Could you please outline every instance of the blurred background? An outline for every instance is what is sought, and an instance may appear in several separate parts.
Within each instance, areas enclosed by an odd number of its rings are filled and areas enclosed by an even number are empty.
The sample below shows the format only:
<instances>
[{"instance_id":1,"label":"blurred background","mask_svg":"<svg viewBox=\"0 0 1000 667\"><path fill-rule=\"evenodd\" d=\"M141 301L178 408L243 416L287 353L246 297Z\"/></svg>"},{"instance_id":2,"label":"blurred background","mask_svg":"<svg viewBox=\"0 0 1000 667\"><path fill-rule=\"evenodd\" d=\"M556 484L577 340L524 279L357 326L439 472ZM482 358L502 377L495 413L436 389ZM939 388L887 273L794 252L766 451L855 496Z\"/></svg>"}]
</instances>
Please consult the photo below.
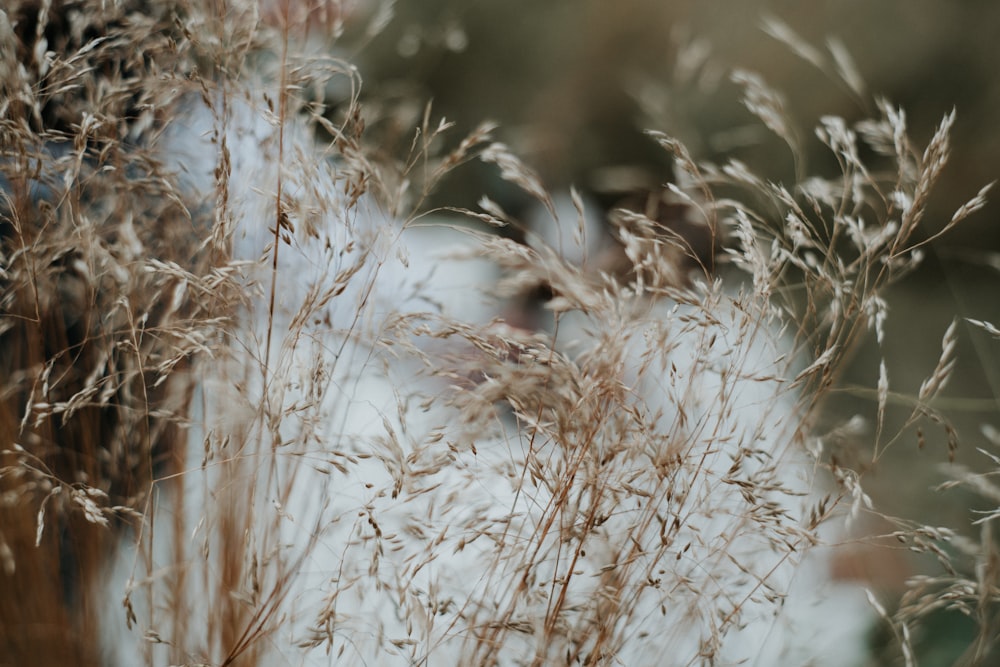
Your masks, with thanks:
<instances>
[{"instance_id":1,"label":"blurred background","mask_svg":"<svg viewBox=\"0 0 1000 667\"><path fill-rule=\"evenodd\" d=\"M778 181L793 176L792 157L739 102L739 89L728 79L733 67L758 72L771 86L783 92L789 114L798 122L810 172L830 176L837 169L811 131L822 115L838 115L851 122L872 116L875 95L905 109L912 139L922 148L946 112L957 109L950 162L932 197L922 232L930 237L948 221L955 209L1000 175L1000 77L997 72L996 42L1000 3L986 0L842 0L805 3L791 1L595 0L422 0L396 3L392 22L348 57L359 63L367 96L384 104L413 105L409 115L418 120L425 100L433 100L433 114L456 122L455 138L487 119L500 123L497 136L534 168L553 192L575 184L601 206L611 207L631 188L655 187L671 179L671 159L641 131L658 130L682 139L697 160L743 159L758 173ZM860 342L839 392L831 401L819 430L833 429L859 413L869 425L844 436L856 451L853 465L866 473L868 491L885 512L926 524L953 527L979 540L972 511L991 509L991 500L965 490L935 488L967 468L986 472L993 463L978 448L997 454L1000 442L990 427L1000 428L1000 343L962 318L1000 322L1000 196L987 207L930 246L923 267L887 293L890 310L885 344L879 350L872 335ZM936 423L905 429L876 462L871 453L879 359L885 357L893 399L884 430L891 434L903 428L922 380L932 372L940 354L942 336L953 319L958 321L958 359L954 376L935 407L952 422L960 443L953 462L949 462L946 428ZM851 55L869 93L864 99L799 56L762 28L768 15L782 20L815 49L827 53L831 37ZM518 191L497 179L494 168L469 164L449 177L430 204L471 207L485 193L515 214L530 205ZM951 665L972 637L972 624L958 613L942 613L917 640L922 665ZM936 571L933 559L909 555L902 546L883 563L866 563L868 577L890 607L907 574ZM876 522L867 529L876 532L888 529Z\"/></svg>"}]
</instances>

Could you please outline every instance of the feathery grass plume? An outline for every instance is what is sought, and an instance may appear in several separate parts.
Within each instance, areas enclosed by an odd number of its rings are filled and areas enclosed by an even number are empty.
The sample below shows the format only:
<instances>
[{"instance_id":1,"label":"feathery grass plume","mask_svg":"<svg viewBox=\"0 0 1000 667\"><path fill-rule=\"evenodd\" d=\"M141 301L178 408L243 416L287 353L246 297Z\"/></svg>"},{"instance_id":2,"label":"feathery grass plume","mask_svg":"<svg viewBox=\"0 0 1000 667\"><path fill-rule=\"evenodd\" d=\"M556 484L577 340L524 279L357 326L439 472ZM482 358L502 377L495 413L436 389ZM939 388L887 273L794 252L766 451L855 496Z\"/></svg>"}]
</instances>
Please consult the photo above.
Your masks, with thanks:
<instances>
[{"instance_id":1,"label":"feathery grass plume","mask_svg":"<svg viewBox=\"0 0 1000 667\"><path fill-rule=\"evenodd\" d=\"M938 571L911 577L894 613L884 613L887 625L898 635L919 637L938 613L955 611L971 620L976 632L954 664L964 666L993 664L997 656L998 609L998 551L995 524L998 514L995 506L1000 497L1000 490L995 481L1000 465L1000 459L993 450L1000 442L1000 437L992 423L983 423L981 433L989 446L976 449L988 462L984 470L977 471L964 464L950 463L940 471L948 479L933 490L939 493L964 488L986 503L986 509L971 509L969 525L946 527L899 522L896 538L914 552L933 554L939 565ZM954 362L955 322L944 335L941 356L933 372L921 385L908 424L925 418L944 426L950 455L959 444L958 434L944 415L930 407L930 402L947 380ZM966 318L969 323L994 338L999 337L996 327L988 321ZM922 429L918 436L924 440Z\"/></svg>"},{"instance_id":2,"label":"feathery grass plume","mask_svg":"<svg viewBox=\"0 0 1000 667\"><path fill-rule=\"evenodd\" d=\"M190 299L183 271L161 271L147 263L150 256L188 271L202 263L192 219L142 138L156 133L174 105L173 79L191 68L187 50L174 28L177 3L15 0L0 10L0 290L0 491L0 539L5 554L0 597L0 655L16 664L103 664L97 640L101 605L90 586L114 550L114 528L134 523L145 509L150 479L168 469L175 445L186 438L179 427L188 402L187 359L205 347L206 333L213 329L208 301Z\"/></svg>"},{"instance_id":3,"label":"feathery grass plume","mask_svg":"<svg viewBox=\"0 0 1000 667\"><path fill-rule=\"evenodd\" d=\"M305 40L321 25L335 44L350 4L323 4L323 21L293 3L117 4L66 0L58 16L47 3L25 2L3 14L5 85L0 337L3 448L0 568L15 594L0 601L0 630L7 655L71 664L732 664L858 664L870 606L859 588L833 579L829 551L844 535L840 520L870 504L856 472L829 462L812 426L846 356L870 321L878 333L886 311L879 291L919 261L918 221L948 153L949 116L923 153L907 139L903 112L879 102L879 118L855 125L825 117L816 133L840 164L840 175L775 184L738 161L701 165L675 138L653 133L676 164L668 202L723 250L721 259L697 257L690 239L646 210L614 212L610 221L618 245L589 251L587 205L575 192L568 208L485 126L457 142L427 108L398 159L378 140L397 126L360 103L358 71ZM553 224L578 229L578 253L545 244L543 232L524 245L477 228L520 224L488 198L464 220L422 207L449 169L480 159L532 196ZM798 155L805 140L761 76L742 73L747 106ZM525 292L542 286L553 326L529 330L504 314ZM942 387L951 365L954 339L946 334L941 360L917 402L922 405ZM863 145L894 164L889 176L862 163ZM843 54L830 46L836 72L851 73ZM982 192L954 220L981 206Z\"/></svg>"},{"instance_id":4,"label":"feathery grass plume","mask_svg":"<svg viewBox=\"0 0 1000 667\"><path fill-rule=\"evenodd\" d=\"M854 312L863 311L881 349L888 306L880 295L883 286L913 269L922 259L923 249L983 206L992 184L986 185L935 232L918 232L930 194L950 156L949 131L955 121L955 112L946 114L923 151L907 137L905 112L878 98L878 118L857 122L853 128L839 118L823 118L816 135L834 154L845 178L839 183L808 179L797 187L807 206L798 207L785 190L746 175L741 165L729 172L755 191L774 190L787 218L783 251L805 281L805 311L795 310L795 322L813 323L812 338L827 332L817 361L831 351L848 345L857 334L850 326ZM989 664L995 655L996 607L992 576L995 547L987 516L978 543L963 536L962 532L875 513L895 528L891 535L913 552L934 556L941 570L938 574L913 576L894 613L872 596L871 603L898 643L898 659L908 665L918 664L914 637L919 635L921 624L939 610L957 610L975 619L979 633L957 664ZM933 403L952 375L958 334L954 320L944 333L938 362L911 399L892 392L884 360L880 360L876 396L876 426L871 465L878 464L887 450L915 428L921 448L925 441L923 425L928 421L941 427L949 460L953 463L960 436L945 413ZM862 90L835 43L829 44L835 67L820 52L806 49L788 27L771 21L769 31L826 72L841 77L854 93ZM883 432L884 413L890 396L904 400L914 408L896 433L886 437ZM851 512L871 506L869 500L833 457L833 471L852 498ZM989 497L993 495L985 476L974 475L961 467L948 469L954 480L941 486L969 485ZM864 165L859 156L866 153L887 157L894 174L881 165ZM990 324L970 319L970 323L990 332ZM822 223L814 217L827 210Z\"/></svg>"}]
</instances>

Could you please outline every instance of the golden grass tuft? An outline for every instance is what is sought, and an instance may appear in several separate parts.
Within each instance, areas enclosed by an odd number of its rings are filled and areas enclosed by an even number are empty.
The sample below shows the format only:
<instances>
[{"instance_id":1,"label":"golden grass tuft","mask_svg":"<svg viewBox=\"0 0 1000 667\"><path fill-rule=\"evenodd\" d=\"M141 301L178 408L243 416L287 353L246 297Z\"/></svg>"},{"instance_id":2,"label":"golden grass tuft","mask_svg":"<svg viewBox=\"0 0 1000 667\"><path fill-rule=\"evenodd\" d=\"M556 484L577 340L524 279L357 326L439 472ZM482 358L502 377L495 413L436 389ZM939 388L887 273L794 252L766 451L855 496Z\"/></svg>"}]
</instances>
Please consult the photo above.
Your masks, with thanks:
<instances>
[{"instance_id":1,"label":"golden grass tuft","mask_svg":"<svg viewBox=\"0 0 1000 667\"><path fill-rule=\"evenodd\" d=\"M586 248L586 205L574 190L569 214L487 123L456 141L427 106L396 156L389 149L401 123L361 102L358 70L314 47L339 40L351 11L377 28L387 17L344 3L320 3L317 16L292 3L23 0L0 12L0 184L0 664L301 664L306 661L354 664L722 664L741 659L836 660L796 635L806 620L781 611L797 604L796 575L835 587L824 548L845 539L844 518L874 511L859 474L836 456L816 425L848 355L870 329L882 344L885 287L919 264L927 239L917 235L929 194L949 157L950 113L922 150L908 138L904 112L879 99L869 121L824 117L814 132L840 169L831 177L811 175L802 155L805 138L761 74L735 72L747 109L790 148L796 172L792 183L773 181L741 162L703 163L667 133L649 132L675 173L658 202L607 216L614 244L576 262L485 197L477 210L426 210L426 202L448 173L474 160L487 163ZM993 553L986 521L977 579L920 580L895 617L871 597L909 657L909 626L931 607L959 599L990 629ZM914 400L912 423L928 418L945 424L950 452L958 437L930 404L949 379L955 351L955 326L945 331L940 358ZM768 31L861 96L865 92L841 46L818 52L773 19ZM528 332L498 315L540 293L552 325ZM899 538L950 563L944 531L900 523ZM875 458L897 438L882 432L891 383L882 365L876 390ZM983 206L986 187L955 213L942 233ZM125 604L109 613L108 595ZM974 655L988 650L985 630Z\"/></svg>"}]
</instances>

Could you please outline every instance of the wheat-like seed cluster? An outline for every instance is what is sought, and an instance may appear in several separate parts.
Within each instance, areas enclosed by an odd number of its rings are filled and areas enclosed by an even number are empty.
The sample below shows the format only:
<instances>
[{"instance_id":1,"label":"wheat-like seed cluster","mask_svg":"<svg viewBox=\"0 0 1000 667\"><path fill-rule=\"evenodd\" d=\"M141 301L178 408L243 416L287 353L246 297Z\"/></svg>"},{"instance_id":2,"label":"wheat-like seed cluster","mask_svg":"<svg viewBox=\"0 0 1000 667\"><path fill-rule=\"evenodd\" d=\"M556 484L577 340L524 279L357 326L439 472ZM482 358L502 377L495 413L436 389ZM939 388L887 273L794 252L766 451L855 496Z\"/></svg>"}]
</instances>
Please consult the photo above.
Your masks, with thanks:
<instances>
[{"instance_id":1,"label":"wheat-like seed cluster","mask_svg":"<svg viewBox=\"0 0 1000 667\"><path fill-rule=\"evenodd\" d=\"M871 509L858 475L830 456L814 422L851 348L870 327L881 345L886 307L880 291L921 260L917 228L947 156L951 113L922 151L908 139L904 113L881 99L871 121L823 118L815 133L840 166L833 178L798 174L791 185L769 181L738 160L704 165L666 133L650 132L675 168L665 198L687 225L711 239L710 257L699 257L690 238L645 210L618 210L608 217L614 243L599 241L585 197L573 190L566 205L485 125L458 141L427 110L400 159L379 151L354 66L297 44L302 17L254 4L23 1L0 13L2 112L0 292L0 575L11 594L0 600L0 654L63 664L590 664L858 664L868 615L884 610L854 586L833 580L829 545L844 539L843 517ZM537 202L538 217L555 231L529 230L486 197L478 210L426 210L426 199L448 173L478 159ZM761 75L736 72L748 108L799 157L805 140ZM829 56L799 42L787 26L771 20L768 31L863 93L846 53L834 44ZM954 330L948 329L940 360L918 395L913 419L936 416L927 403L944 387L953 364ZM510 313L542 288L546 325L528 328ZM876 447L889 444L882 427L890 382L882 365L877 388ZM948 223L949 228L984 205L985 188ZM906 648L909 616L890 621ZM492 229L527 231L527 244ZM321 21L338 27L346 5Z\"/></svg>"}]
</instances>

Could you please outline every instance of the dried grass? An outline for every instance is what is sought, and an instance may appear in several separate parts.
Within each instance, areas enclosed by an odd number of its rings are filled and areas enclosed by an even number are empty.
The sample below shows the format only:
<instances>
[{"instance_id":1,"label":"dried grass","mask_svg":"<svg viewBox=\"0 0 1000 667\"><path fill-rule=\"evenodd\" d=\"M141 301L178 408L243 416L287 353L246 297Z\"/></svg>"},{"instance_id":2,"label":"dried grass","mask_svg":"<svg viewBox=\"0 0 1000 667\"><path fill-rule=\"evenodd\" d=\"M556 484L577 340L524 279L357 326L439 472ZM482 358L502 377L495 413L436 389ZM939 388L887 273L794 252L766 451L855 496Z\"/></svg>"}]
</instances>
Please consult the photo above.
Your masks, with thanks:
<instances>
[{"instance_id":1,"label":"dried grass","mask_svg":"<svg viewBox=\"0 0 1000 667\"><path fill-rule=\"evenodd\" d=\"M341 60L294 50L309 21L284 5L109 2L17 3L0 15L4 91L0 279L1 576L0 663L224 665L263 664L726 664L743 660L837 664L836 630L816 623L815 603L846 590L831 578L825 543L843 539L842 520L871 508L857 474L831 458L813 427L848 353L870 327L881 345L886 308L880 291L921 261L918 224L947 157L951 113L923 151L907 139L904 112L879 100L875 119L854 124L825 117L815 133L841 166L835 178L806 177L801 134L760 75L738 73L747 108L790 146L800 173L790 186L770 181L739 162L700 164L677 139L652 133L676 167L669 202L724 252L699 258L688 239L642 209L613 214L615 262L587 242L587 206L576 192L568 213L487 125L455 141L428 108L401 158L389 159L358 96L358 72ZM498 167L500 176L535 198L554 224L573 228L580 255L546 245L538 233L527 246L465 225L521 226L488 198L463 223L422 206L446 173L475 158ZM548 291L552 328L526 332L494 316L538 287ZM955 327L945 333L941 358L914 400L914 419L945 419L930 405L952 371ZM909 525L898 536L949 561L936 542L951 534ZM858 96L864 91L842 48L832 43L830 68ZM819 66L828 58L773 20L767 29ZM880 367L876 452L893 444L881 425L891 383ZM911 599L896 618L871 599L907 648ZM976 614L989 627L990 568L981 568ZM985 189L956 213L948 228L982 206ZM335 39L345 6L319 21ZM124 611L109 615L104 590L124 601ZM325 105L330 90L345 91L338 106ZM961 597L938 591L932 605ZM858 156L879 155L875 168Z\"/></svg>"}]
</instances>

